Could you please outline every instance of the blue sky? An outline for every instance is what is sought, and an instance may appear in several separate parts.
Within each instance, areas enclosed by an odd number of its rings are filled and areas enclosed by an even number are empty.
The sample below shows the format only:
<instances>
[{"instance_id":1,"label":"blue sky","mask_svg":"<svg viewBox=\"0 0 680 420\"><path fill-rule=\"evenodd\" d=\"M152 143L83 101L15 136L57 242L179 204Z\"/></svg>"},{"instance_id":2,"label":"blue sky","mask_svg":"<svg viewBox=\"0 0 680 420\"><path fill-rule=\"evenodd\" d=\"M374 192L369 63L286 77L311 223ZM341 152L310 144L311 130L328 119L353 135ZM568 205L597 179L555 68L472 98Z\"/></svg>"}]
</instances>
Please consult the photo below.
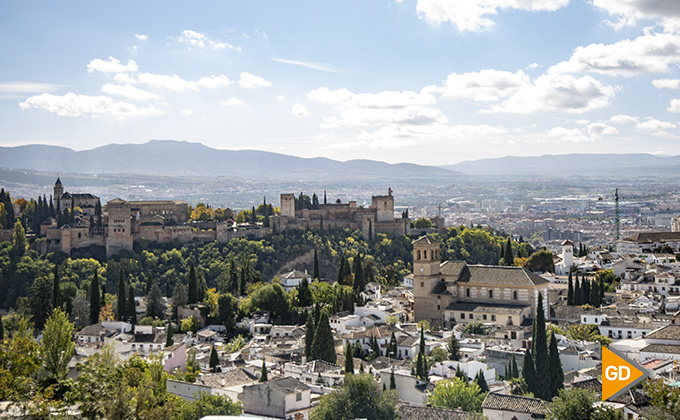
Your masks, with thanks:
<instances>
[{"instance_id":1,"label":"blue sky","mask_svg":"<svg viewBox=\"0 0 680 420\"><path fill-rule=\"evenodd\" d=\"M343 160L363 158L437 165L488 157L575 153L638 153L680 154L680 1L670 0L370 0L333 2L317 1L114 2L45 2L4 1L0 7L0 145L51 144L83 150L111 143L143 143L152 139L172 139L199 142L219 149L259 149L307 157L323 156Z\"/></svg>"}]
</instances>

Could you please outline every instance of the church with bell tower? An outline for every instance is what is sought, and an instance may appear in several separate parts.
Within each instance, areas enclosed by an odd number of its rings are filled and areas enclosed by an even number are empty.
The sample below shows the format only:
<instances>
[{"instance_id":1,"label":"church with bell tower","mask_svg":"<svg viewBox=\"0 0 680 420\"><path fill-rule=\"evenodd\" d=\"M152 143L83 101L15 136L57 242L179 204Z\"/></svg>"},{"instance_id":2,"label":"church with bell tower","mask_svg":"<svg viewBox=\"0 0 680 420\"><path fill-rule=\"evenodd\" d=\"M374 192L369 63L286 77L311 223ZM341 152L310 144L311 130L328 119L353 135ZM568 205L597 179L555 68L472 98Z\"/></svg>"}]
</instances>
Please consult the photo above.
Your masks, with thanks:
<instances>
[{"instance_id":1,"label":"church with bell tower","mask_svg":"<svg viewBox=\"0 0 680 420\"><path fill-rule=\"evenodd\" d=\"M521 267L470 265L465 262L447 261L442 262L440 256L441 243L428 236L423 236L413 242L414 307L416 322L425 320L434 325L450 327L456 324L479 321L500 326L530 324L535 314L540 291L546 318L548 314L548 281L541 277Z\"/></svg>"}]
</instances>

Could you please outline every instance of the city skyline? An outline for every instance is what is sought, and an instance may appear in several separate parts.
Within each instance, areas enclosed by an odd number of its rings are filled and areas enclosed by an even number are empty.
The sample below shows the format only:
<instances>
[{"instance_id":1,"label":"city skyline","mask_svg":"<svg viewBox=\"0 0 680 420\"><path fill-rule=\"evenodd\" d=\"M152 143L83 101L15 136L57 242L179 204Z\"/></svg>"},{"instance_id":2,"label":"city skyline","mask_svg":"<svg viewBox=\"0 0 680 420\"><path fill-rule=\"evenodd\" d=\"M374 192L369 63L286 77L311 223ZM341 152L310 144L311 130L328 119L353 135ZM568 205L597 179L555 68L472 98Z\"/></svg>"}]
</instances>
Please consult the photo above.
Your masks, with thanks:
<instances>
[{"instance_id":1,"label":"city skyline","mask_svg":"<svg viewBox=\"0 0 680 420\"><path fill-rule=\"evenodd\" d=\"M43 1L38 8L20 3L6 4L0 20L5 41L0 48L6 63L0 71L1 146L49 144L84 150L111 143L144 143L152 139L171 139L198 142L217 149L258 149L304 157L323 156L338 160L365 159L438 165L490 157L577 153L631 153L680 154L678 139L680 36L680 4L670 2L592 0L504 1L477 0L458 4L441 0L386 1L322 5L312 2L205 3L203 7L155 2L101 5L82 2L58 5Z\"/></svg>"}]
</instances>

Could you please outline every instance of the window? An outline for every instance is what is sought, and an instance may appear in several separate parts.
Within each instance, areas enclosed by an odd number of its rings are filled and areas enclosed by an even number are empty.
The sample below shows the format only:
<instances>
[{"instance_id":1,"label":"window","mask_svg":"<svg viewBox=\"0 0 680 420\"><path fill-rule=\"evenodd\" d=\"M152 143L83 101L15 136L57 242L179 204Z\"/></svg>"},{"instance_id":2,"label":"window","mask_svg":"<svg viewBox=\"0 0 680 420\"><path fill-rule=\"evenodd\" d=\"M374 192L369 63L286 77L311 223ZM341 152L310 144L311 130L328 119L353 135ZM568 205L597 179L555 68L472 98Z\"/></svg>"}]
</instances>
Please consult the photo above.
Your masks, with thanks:
<instances>
[{"instance_id":1,"label":"window","mask_svg":"<svg viewBox=\"0 0 680 420\"><path fill-rule=\"evenodd\" d=\"M424 250L423 253L423 259L425 259L426 261L427 257L427 250Z\"/></svg>"},{"instance_id":2,"label":"window","mask_svg":"<svg viewBox=\"0 0 680 420\"><path fill-rule=\"evenodd\" d=\"M483 317L482 315L483 320L487 320L487 314L483 314Z\"/></svg>"},{"instance_id":3,"label":"window","mask_svg":"<svg viewBox=\"0 0 680 420\"><path fill-rule=\"evenodd\" d=\"M491 319L492 321L496 321L496 316L495 315L491 315Z\"/></svg>"},{"instance_id":4,"label":"window","mask_svg":"<svg viewBox=\"0 0 680 420\"><path fill-rule=\"evenodd\" d=\"M421 258L421 252L419 249L417 252L417 260L420 260Z\"/></svg>"},{"instance_id":5,"label":"window","mask_svg":"<svg viewBox=\"0 0 680 420\"><path fill-rule=\"evenodd\" d=\"M493 290L488 290L488 293L489 299L493 299Z\"/></svg>"},{"instance_id":6,"label":"window","mask_svg":"<svg viewBox=\"0 0 680 420\"><path fill-rule=\"evenodd\" d=\"M518 299L518 295L517 291L513 291L513 299L516 300Z\"/></svg>"},{"instance_id":7,"label":"window","mask_svg":"<svg viewBox=\"0 0 680 420\"><path fill-rule=\"evenodd\" d=\"M302 397L302 393L301 392L297 392L296 395L296 401L301 401Z\"/></svg>"},{"instance_id":8,"label":"window","mask_svg":"<svg viewBox=\"0 0 680 420\"><path fill-rule=\"evenodd\" d=\"M461 319L465 319L465 314L463 313L461 313Z\"/></svg>"},{"instance_id":9,"label":"window","mask_svg":"<svg viewBox=\"0 0 680 420\"><path fill-rule=\"evenodd\" d=\"M422 287L424 287L424 282L421 282L420 285Z\"/></svg>"},{"instance_id":10,"label":"window","mask_svg":"<svg viewBox=\"0 0 680 420\"><path fill-rule=\"evenodd\" d=\"M437 310L440 310L440 305L437 305Z\"/></svg>"},{"instance_id":11,"label":"window","mask_svg":"<svg viewBox=\"0 0 680 420\"><path fill-rule=\"evenodd\" d=\"M474 319L474 314L470 313L469 315L469 319Z\"/></svg>"},{"instance_id":12,"label":"window","mask_svg":"<svg viewBox=\"0 0 680 420\"><path fill-rule=\"evenodd\" d=\"M470 297L470 290L468 287L466 290L466 297Z\"/></svg>"}]
</instances>

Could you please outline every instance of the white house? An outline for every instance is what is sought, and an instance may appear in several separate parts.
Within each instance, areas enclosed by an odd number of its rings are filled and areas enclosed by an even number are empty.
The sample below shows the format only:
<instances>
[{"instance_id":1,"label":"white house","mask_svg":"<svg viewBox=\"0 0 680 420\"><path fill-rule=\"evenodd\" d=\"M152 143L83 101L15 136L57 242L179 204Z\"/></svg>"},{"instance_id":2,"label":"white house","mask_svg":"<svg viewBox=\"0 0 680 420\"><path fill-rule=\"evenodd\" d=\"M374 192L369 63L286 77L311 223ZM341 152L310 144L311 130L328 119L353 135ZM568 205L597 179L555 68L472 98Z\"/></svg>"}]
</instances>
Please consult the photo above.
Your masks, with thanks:
<instances>
[{"instance_id":1,"label":"white house","mask_svg":"<svg viewBox=\"0 0 680 420\"><path fill-rule=\"evenodd\" d=\"M243 407L244 413L284 419L299 420L308 420L311 409L311 391L310 387L294 378L284 378L246 386L243 389Z\"/></svg>"},{"instance_id":2,"label":"white house","mask_svg":"<svg viewBox=\"0 0 680 420\"><path fill-rule=\"evenodd\" d=\"M285 273L280 276L281 285L286 292L290 292L292 289L297 287L302 281L305 277L309 281L311 281L311 277L306 270L304 272L297 270L290 271L292 272Z\"/></svg>"}]
</instances>

